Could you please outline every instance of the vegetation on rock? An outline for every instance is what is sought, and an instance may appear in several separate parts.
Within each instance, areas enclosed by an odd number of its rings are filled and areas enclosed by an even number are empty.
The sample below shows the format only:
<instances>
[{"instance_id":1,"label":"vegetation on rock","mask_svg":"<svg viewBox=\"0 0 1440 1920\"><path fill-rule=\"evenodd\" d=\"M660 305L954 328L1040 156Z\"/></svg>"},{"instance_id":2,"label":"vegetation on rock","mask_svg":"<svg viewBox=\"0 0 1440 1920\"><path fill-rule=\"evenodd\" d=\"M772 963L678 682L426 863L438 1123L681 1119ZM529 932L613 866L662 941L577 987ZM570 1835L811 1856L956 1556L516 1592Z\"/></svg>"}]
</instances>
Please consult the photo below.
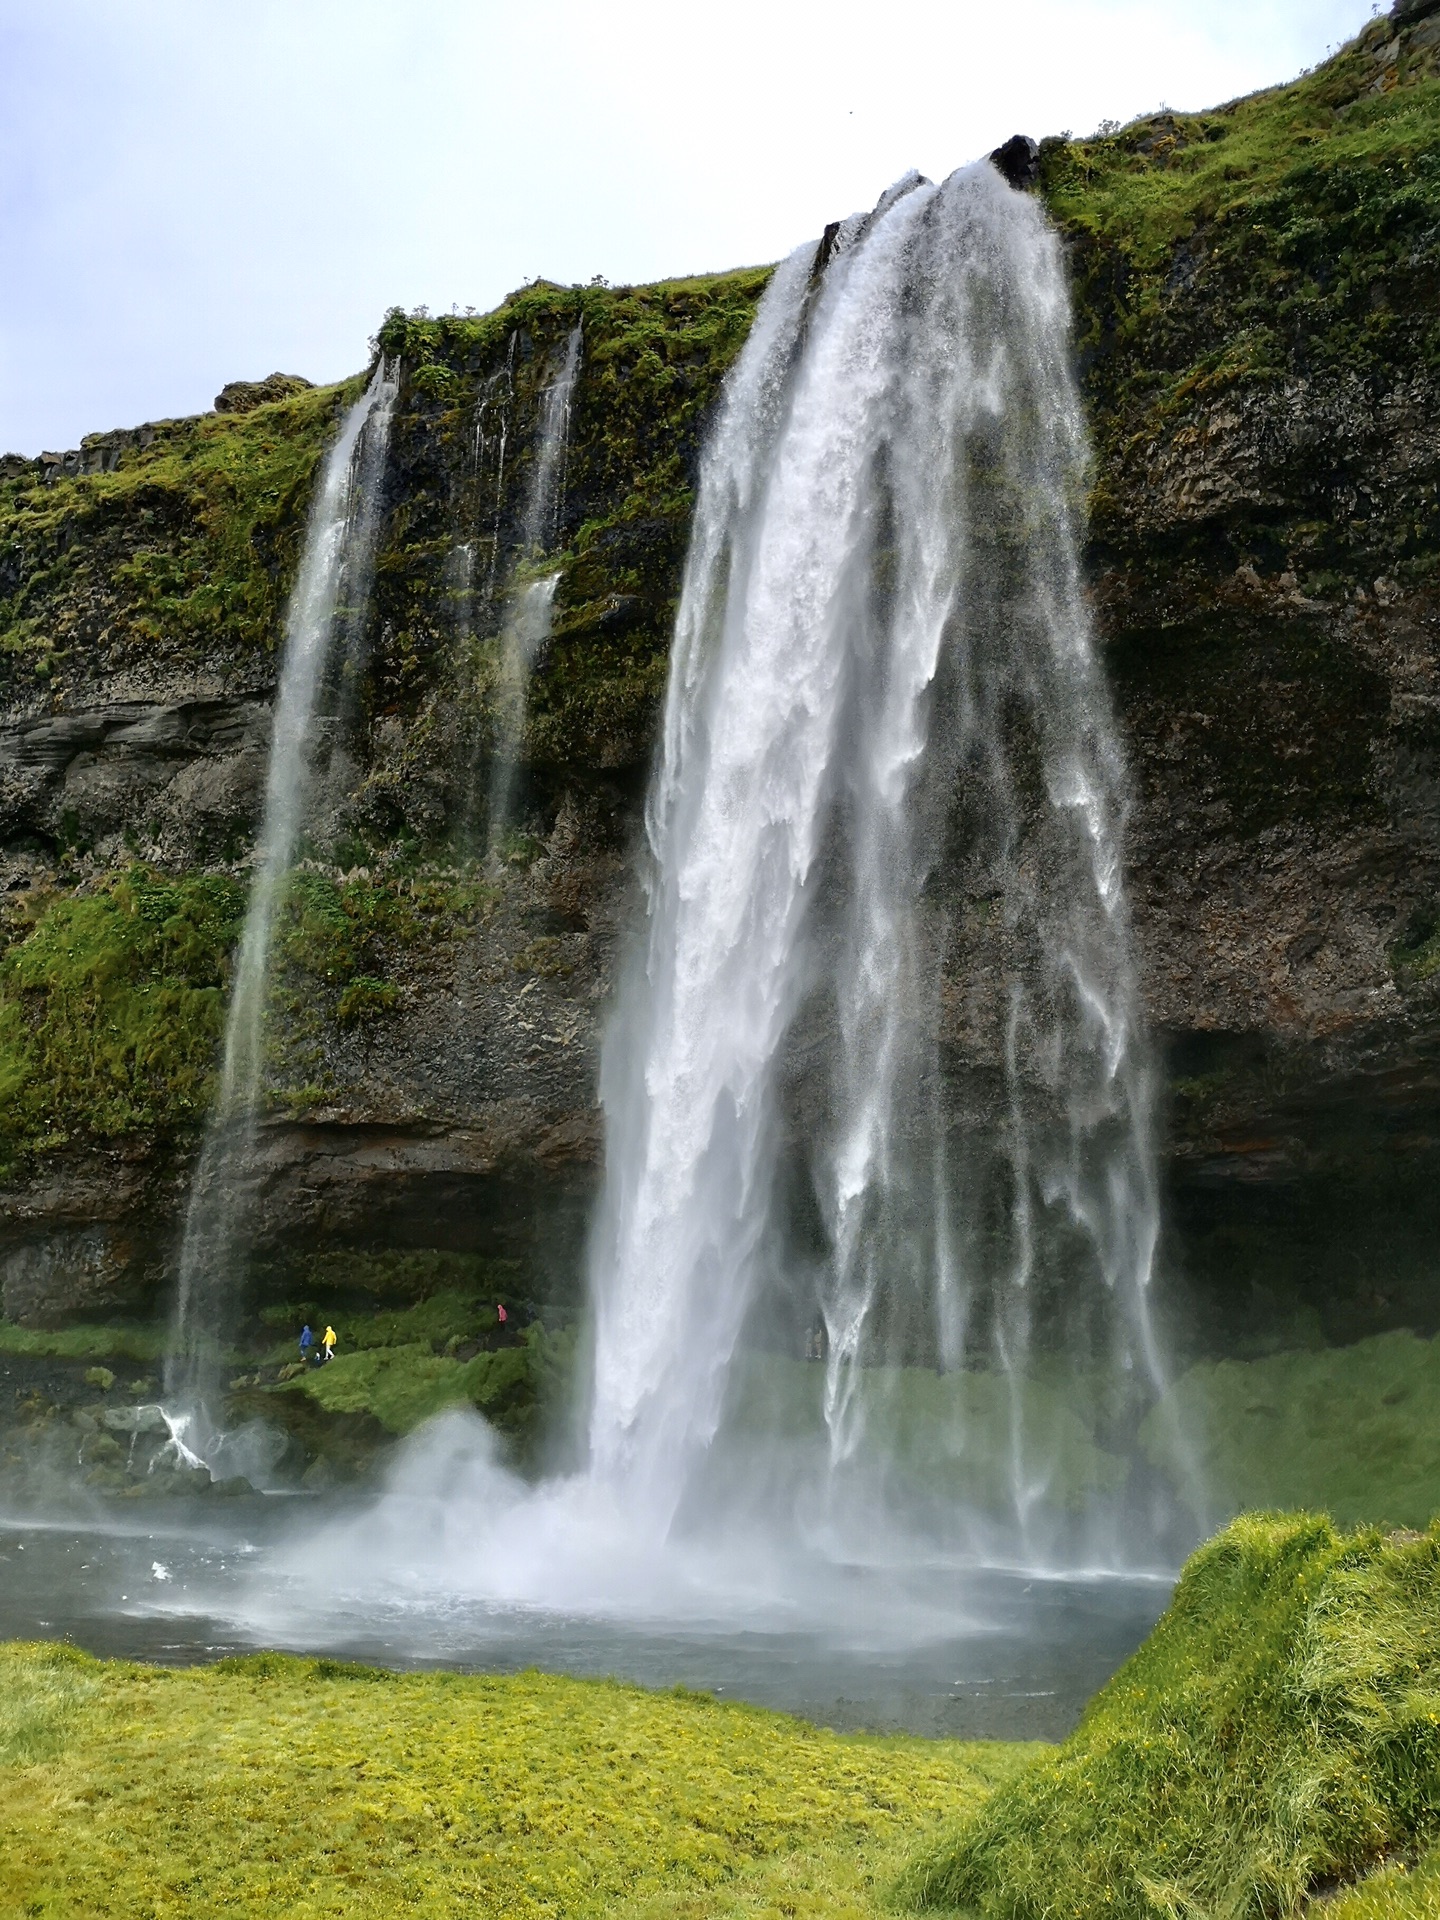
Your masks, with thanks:
<instances>
[{"instance_id":1,"label":"vegetation on rock","mask_svg":"<svg viewBox=\"0 0 1440 1920\"><path fill-rule=\"evenodd\" d=\"M495 661L467 652L466 639L496 635L503 619L544 386L573 326L583 326L583 360L573 405L562 491L545 566L559 572L552 642L537 665L528 700L526 760L576 774L643 763L663 681L704 431L719 396L721 379L744 343L769 267L632 288L529 286L483 317L389 314L377 337L380 351L398 357L405 375L393 455L405 483L406 512L381 552L376 614L384 639L373 666L377 702L413 706L439 673L457 675L457 693L475 707L471 724L486 741ZM458 540L466 542L473 566L470 585L458 589L449 570Z\"/></svg>"},{"instance_id":2,"label":"vegetation on rock","mask_svg":"<svg viewBox=\"0 0 1440 1920\"><path fill-rule=\"evenodd\" d=\"M1179 1379L1164 1406L1148 1417L1142 1434L1155 1465L1171 1471L1183 1496L1190 1490L1173 1457L1177 1430L1196 1451L1196 1480L1213 1513L1227 1515L1258 1505L1325 1511L1343 1526L1368 1523L1423 1528L1440 1509L1440 1341L1396 1330L1346 1346L1285 1351L1254 1359L1200 1363Z\"/></svg>"},{"instance_id":3,"label":"vegetation on rock","mask_svg":"<svg viewBox=\"0 0 1440 1920\"><path fill-rule=\"evenodd\" d=\"M39 471L0 481L0 699L26 701L58 677L82 684L129 665L153 674L159 661L208 667L245 657L253 678L263 679L280 634L284 602L298 557L313 474L340 407L359 391L354 381L335 388L315 389L248 411L163 422L150 429L113 435L118 463L111 470L43 478Z\"/></svg>"},{"instance_id":4,"label":"vegetation on rock","mask_svg":"<svg viewBox=\"0 0 1440 1920\"><path fill-rule=\"evenodd\" d=\"M1440 502L1433 458L1387 489L1377 437L1440 376L1440 248L1440 36L1432 20L1404 32L1377 20L1336 57L1295 82L1202 114L1162 113L1084 140L1048 140L1042 149L1042 192L1072 244L1084 379L1100 456L1093 533L1103 559L1144 564L1158 574L1184 556L1230 573L1247 560L1265 576L1293 570L1304 593L1322 594L1393 571L1405 579L1430 573L1440 552ZM1189 529L1178 547L1165 539L1168 495L1143 481L1163 475L1165 448L1196 453L1227 435L1239 469L1223 477L1212 502L1190 502ZM1370 461L1359 461L1345 416L1369 411ZM1240 427L1247 408L1270 442L1264 463Z\"/></svg>"},{"instance_id":5,"label":"vegetation on rock","mask_svg":"<svg viewBox=\"0 0 1440 1920\"><path fill-rule=\"evenodd\" d=\"M134 868L103 878L89 893L28 899L3 927L10 940L0 952L0 1161L77 1142L171 1133L202 1122L211 1096L230 946L238 933L244 905L242 887L223 875L194 874L174 879Z\"/></svg>"}]
</instances>

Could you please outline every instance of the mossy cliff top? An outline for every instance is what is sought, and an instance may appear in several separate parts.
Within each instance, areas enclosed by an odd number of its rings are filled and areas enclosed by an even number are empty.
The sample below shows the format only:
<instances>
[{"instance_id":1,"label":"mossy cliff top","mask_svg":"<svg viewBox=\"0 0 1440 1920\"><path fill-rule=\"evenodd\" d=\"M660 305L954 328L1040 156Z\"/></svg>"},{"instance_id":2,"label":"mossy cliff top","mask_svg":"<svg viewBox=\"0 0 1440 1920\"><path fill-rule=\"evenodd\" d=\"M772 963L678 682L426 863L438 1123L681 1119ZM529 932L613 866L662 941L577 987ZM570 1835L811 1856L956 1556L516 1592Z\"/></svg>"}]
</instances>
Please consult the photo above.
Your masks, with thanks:
<instances>
[{"instance_id":1,"label":"mossy cliff top","mask_svg":"<svg viewBox=\"0 0 1440 1920\"><path fill-rule=\"evenodd\" d=\"M277 645L318 459L359 382L299 394L243 413L220 413L91 437L82 451L93 471L71 474L36 463L0 477L0 706L26 712L100 693L114 675L154 680L175 669L222 679L238 671L252 683L265 684L274 672L263 665Z\"/></svg>"},{"instance_id":2,"label":"mossy cliff top","mask_svg":"<svg viewBox=\"0 0 1440 1920\"><path fill-rule=\"evenodd\" d=\"M634 288L529 286L489 315L432 318L391 313L377 336L381 352L398 357L404 373L390 481L400 497L379 566L373 697L380 707L421 707L437 677L452 676L457 699L477 701L483 738L489 662L483 642L502 625L517 567L559 572L552 637L529 692L527 758L568 778L643 765L663 680L703 441L727 370L744 342L770 269L757 269ZM525 505L537 451L541 406L576 325L582 329L581 357L553 523L542 531L540 552L521 553Z\"/></svg>"},{"instance_id":3,"label":"mossy cliff top","mask_svg":"<svg viewBox=\"0 0 1440 1920\"><path fill-rule=\"evenodd\" d=\"M1098 450L1092 533L1101 564L1140 565L1169 581L1172 602L1245 565L1308 596L1334 595L1387 576L1403 584L1429 578L1440 550L1435 455L1417 425L1432 412L1440 346L1440 9L1407 6L1408 25L1378 19L1337 56L1295 82L1198 115L1162 113L1082 141L1050 140L1042 146L1042 193L1071 245L1081 366ZM1191 564L1182 582L1172 574L1180 559Z\"/></svg>"},{"instance_id":4,"label":"mossy cliff top","mask_svg":"<svg viewBox=\"0 0 1440 1920\"><path fill-rule=\"evenodd\" d=\"M1107 599L1116 620L1226 590L1243 599L1252 577L1306 597L1428 577L1440 546L1436 461L1417 426L1440 366L1440 77L1440 12L1401 27L1378 20L1336 58L1294 83L1204 114L1155 116L1086 140L1048 139L1042 150L1042 193L1071 246L1081 364L1097 447L1094 540L1101 567L1128 577ZM421 713L440 690L476 705L483 738L486 665L475 646L499 627L517 562L559 571L554 639L534 687L527 746L532 762L578 774L643 765L661 685L704 428L768 275L762 268L633 288L526 286L489 315L388 315L376 343L402 366L370 656L370 717ZM231 413L93 440L114 471L69 474L31 469L0 481L0 698L13 708L78 703L109 677L155 678L164 666L267 684L317 458L353 383ZM585 332L563 486L542 554L518 555L541 398L574 325Z\"/></svg>"},{"instance_id":5,"label":"mossy cliff top","mask_svg":"<svg viewBox=\"0 0 1440 1920\"><path fill-rule=\"evenodd\" d=\"M532 703L536 750L554 759L614 765L644 756L650 714L661 684L703 433L725 372L746 336L768 267L637 288L528 286L487 316L388 315L376 344L400 364L403 385L392 438L370 649L369 716L415 711L440 689L459 698L474 693L478 667L469 643L497 629L519 560L522 522L543 393L571 328L583 326L584 348L555 523L546 529L547 564L563 572L555 648ZM319 457L359 379L253 408L91 439L83 453L96 470L73 473L35 463L0 480L0 703L19 713L72 709L124 685L145 690L177 679L262 688L273 681L283 618Z\"/></svg>"}]
</instances>

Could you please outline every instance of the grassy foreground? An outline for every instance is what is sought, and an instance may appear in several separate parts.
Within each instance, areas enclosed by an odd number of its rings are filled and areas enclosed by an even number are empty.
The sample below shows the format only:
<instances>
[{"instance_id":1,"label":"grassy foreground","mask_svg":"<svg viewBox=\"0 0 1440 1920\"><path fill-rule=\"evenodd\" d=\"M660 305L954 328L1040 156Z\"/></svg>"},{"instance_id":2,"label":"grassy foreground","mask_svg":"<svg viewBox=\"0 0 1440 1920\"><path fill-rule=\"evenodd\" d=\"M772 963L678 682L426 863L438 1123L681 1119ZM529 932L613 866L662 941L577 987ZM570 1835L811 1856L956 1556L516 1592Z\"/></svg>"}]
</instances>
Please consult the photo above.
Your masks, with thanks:
<instances>
[{"instance_id":1,"label":"grassy foreground","mask_svg":"<svg viewBox=\"0 0 1440 1920\"><path fill-rule=\"evenodd\" d=\"M0 1914L48 1916L343 1915L645 1916L869 1915L917 1838L966 1813L1032 1760L1037 1748L837 1736L776 1715L699 1696L529 1674L511 1678L408 1675L267 1655L184 1672L98 1662L61 1646L0 1647Z\"/></svg>"},{"instance_id":2,"label":"grassy foreground","mask_svg":"<svg viewBox=\"0 0 1440 1920\"><path fill-rule=\"evenodd\" d=\"M1389 1913L1440 1913L1440 1873L1427 1853L1440 1839L1440 1524L1425 1533L1340 1532L1324 1517L1250 1515L1233 1524L1190 1559L1169 1610L1149 1639L1093 1701L1071 1740L995 1796L977 1817L908 1872L903 1890L922 1904L1015 1920L1106 1915L1131 1920L1187 1915L1243 1920L1296 1915L1321 1896L1332 1914L1363 1920Z\"/></svg>"}]
</instances>

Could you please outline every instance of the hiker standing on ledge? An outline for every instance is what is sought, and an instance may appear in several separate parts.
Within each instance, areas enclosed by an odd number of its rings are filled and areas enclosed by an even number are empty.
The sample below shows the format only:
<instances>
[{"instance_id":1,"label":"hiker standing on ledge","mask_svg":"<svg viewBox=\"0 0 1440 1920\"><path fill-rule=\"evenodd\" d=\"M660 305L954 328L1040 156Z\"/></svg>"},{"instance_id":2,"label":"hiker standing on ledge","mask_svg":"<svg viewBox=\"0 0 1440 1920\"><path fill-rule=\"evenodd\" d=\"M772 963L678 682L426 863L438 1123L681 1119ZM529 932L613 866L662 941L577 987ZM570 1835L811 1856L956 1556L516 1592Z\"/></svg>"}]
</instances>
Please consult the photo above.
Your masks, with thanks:
<instances>
[{"instance_id":1,"label":"hiker standing on ledge","mask_svg":"<svg viewBox=\"0 0 1440 1920\"><path fill-rule=\"evenodd\" d=\"M336 1335L332 1326L327 1324L322 1343L322 1364L327 1363L333 1359L336 1342Z\"/></svg>"},{"instance_id":2,"label":"hiker standing on ledge","mask_svg":"<svg viewBox=\"0 0 1440 1920\"><path fill-rule=\"evenodd\" d=\"M299 1339L299 1347L302 1364L309 1364L312 1358L314 1339L311 1327L307 1322L303 1327Z\"/></svg>"}]
</instances>

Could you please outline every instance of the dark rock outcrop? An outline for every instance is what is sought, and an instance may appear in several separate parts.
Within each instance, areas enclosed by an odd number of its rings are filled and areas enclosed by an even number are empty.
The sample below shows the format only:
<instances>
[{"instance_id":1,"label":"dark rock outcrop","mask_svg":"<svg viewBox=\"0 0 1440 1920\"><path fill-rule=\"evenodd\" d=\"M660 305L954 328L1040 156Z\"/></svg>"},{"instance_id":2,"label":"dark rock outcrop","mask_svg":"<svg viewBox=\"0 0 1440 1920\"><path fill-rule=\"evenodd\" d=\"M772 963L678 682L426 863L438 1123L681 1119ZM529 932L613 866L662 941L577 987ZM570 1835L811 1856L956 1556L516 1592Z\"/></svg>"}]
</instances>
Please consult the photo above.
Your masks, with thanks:
<instances>
[{"instance_id":1,"label":"dark rock outcrop","mask_svg":"<svg viewBox=\"0 0 1440 1920\"><path fill-rule=\"evenodd\" d=\"M311 388L314 384L301 376L275 372L259 381L233 381L226 384L214 400L215 411L222 413L244 413L262 405L286 399Z\"/></svg>"},{"instance_id":2,"label":"dark rock outcrop","mask_svg":"<svg viewBox=\"0 0 1440 1920\"><path fill-rule=\"evenodd\" d=\"M991 153L989 159L1010 185L1018 191L1031 191L1040 183L1040 145L1029 136L1016 134Z\"/></svg>"}]
</instances>

